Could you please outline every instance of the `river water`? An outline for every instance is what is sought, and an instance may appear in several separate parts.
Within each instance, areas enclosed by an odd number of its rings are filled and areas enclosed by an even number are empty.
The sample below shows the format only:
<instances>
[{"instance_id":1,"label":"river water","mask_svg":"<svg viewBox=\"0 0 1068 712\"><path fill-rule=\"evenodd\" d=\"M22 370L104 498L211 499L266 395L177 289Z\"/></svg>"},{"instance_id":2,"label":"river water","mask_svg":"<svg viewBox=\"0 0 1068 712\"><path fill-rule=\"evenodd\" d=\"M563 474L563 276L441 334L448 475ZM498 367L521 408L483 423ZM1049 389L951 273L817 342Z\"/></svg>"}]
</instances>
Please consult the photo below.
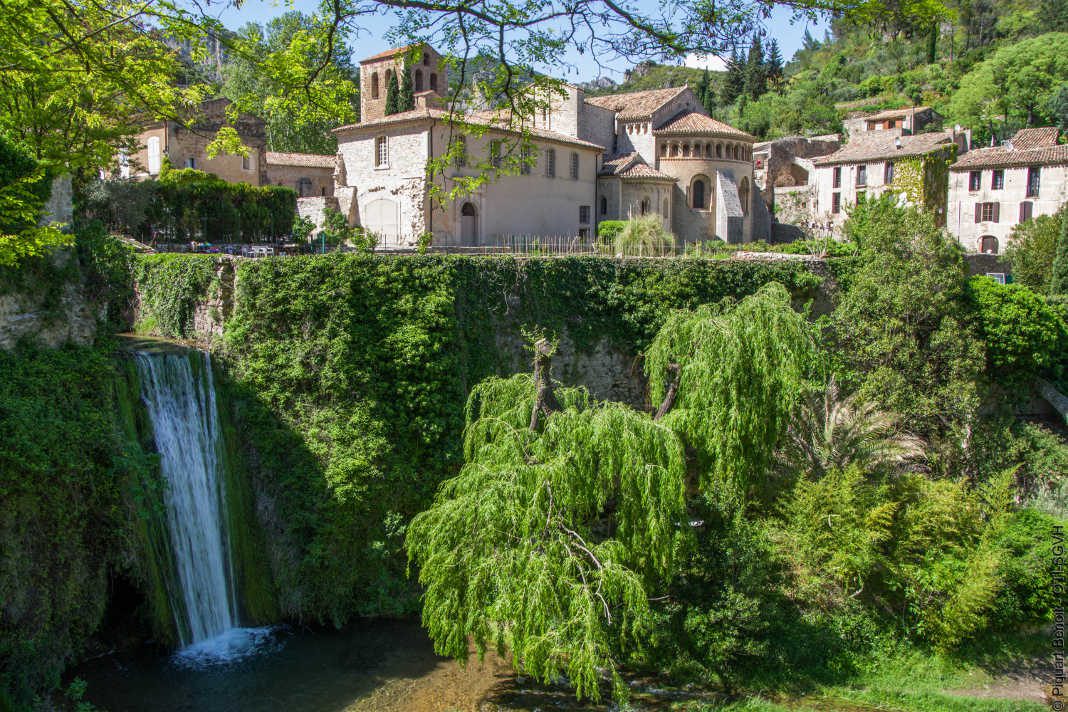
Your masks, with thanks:
<instances>
[{"instance_id":1,"label":"river water","mask_svg":"<svg viewBox=\"0 0 1068 712\"><path fill-rule=\"evenodd\" d=\"M109 711L200 712L255 710L283 710L287 712L437 712L478 710L481 700L510 692L515 678L498 658L489 656L483 665L474 658L466 667L435 655L431 643L416 621L361 621L341 631L276 630L274 640L264 645L256 655L227 664L191 667L178 658L147 652L109 655L84 664L72 673L88 682L87 700Z\"/></svg>"}]
</instances>

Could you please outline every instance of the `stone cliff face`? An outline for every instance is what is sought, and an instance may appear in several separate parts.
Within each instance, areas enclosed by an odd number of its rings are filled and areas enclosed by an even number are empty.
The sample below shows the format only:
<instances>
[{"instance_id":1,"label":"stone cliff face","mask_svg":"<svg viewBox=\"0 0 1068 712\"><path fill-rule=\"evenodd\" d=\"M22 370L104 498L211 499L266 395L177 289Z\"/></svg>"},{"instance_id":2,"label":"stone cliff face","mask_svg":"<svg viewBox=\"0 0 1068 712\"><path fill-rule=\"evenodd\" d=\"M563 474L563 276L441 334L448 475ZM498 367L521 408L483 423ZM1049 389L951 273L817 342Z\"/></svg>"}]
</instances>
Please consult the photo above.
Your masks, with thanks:
<instances>
[{"instance_id":1,"label":"stone cliff face","mask_svg":"<svg viewBox=\"0 0 1068 712\"><path fill-rule=\"evenodd\" d=\"M50 266L58 272L70 272L74 279L54 281L29 278L18 284L0 286L0 349L9 350L20 342L27 342L37 346L55 348L68 345L88 345L94 341L104 305L93 303L87 296L79 273L73 267L74 256L67 251L52 256Z\"/></svg>"}]
</instances>

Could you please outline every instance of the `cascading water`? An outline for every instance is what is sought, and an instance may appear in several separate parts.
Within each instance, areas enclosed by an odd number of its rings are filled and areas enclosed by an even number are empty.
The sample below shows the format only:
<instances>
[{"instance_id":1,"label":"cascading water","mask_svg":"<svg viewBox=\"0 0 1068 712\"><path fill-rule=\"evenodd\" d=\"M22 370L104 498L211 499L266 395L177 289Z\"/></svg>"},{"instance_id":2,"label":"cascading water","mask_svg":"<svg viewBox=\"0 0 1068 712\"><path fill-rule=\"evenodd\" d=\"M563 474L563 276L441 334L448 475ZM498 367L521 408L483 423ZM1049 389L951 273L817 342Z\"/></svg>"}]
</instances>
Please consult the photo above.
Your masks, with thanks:
<instances>
[{"instance_id":1,"label":"cascading water","mask_svg":"<svg viewBox=\"0 0 1068 712\"><path fill-rule=\"evenodd\" d=\"M176 622L183 649L178 655L192 662L230 660L250 652L267 636L269 629L239 628L233 571L227 540L226 496L219 423L210 357L205 352L175 353L135 353L142 395L152 426L166 490L164 499L167 527L175 564L178 591L171 591Z\"/></svg>"}]
</instances>

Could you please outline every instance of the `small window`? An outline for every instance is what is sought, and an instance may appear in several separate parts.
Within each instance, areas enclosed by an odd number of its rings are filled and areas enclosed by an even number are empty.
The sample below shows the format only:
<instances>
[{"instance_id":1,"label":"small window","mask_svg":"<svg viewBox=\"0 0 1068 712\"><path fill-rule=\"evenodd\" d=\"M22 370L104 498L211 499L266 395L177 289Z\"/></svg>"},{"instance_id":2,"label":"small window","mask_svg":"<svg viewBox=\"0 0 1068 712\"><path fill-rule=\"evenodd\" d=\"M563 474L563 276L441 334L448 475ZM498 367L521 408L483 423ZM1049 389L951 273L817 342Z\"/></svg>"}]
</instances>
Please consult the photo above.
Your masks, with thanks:
<instances>
[{"instance_id":1,"label":"small window","mask_svg":"<svg viewBox=\"0 0 1068 712\"><path fill-rule=\"evenodd\" d=\"M533 167L536 162L536 153L528 148L524 148L522 152L521 171L521 175L531 175Z\"/></svg>"},{"instance_id":2,"label":"small window","mask_svg":"<svg viewBox=\"0 0 1068 712\"><path fill-rule=\"evenodd\" d=\"M997 238L991 235L985 235L980 238L980 252L987 254L998 254L998 249L999 247Z\"/></svg>"},{"instance_id":3,"label":"small window","mask_svg":"<svg viewBox=\"0 0 1068 712\"><path fill-rule=\"evenodd\" d=\"M423 66L429 66L429 63L430 59L428 54L424 51L423 53L422 62Z\"/></svg>"},{"instance_id":4,"label":"small window","mask_svg":"<svg viewBox=\"0 0 1068 712\"><path fill-rule=\"evenodd\" d=\"M387 137L383 136L375 138L375 167L387 167L389 158L388 153L388 142Z\"/></svg>"},{"instance_id":5,"label":"small window","mask_svg":"<svg viewBox=\"0 0 1068 712\"><path fill-rule=\"evenodd\" d=\"M699 179L694 182L692 188L692 207L695 209L703 209L706 207L705 200L705 184L704 180Z\"/></svg>"},{"instance_id":6,"label":"small window","mask_svg":"<svg viewBox=\"0 0 1068 712\"><path fill-rule=\"evenodd\" d=\"M1004 169L997 169L992 172L991 188L994 190L999 190L1004 188Z\"/></svg>"},{"instance_id":7,"label":"small window","mask_svg":"<svg viewBox=\"0 0 1068 712\"><path fill-rule=\"evenodd\" d=\"M498 139L490 141L490 162L493 167L499 169L502 164L502 141Z\"/></svg>"},{"instance_id":8,"label":"small window","mask_svg":"<svg viewBox=\"0 0 1068 712\"><path fill-rule=\"evenodd\" d=\"M981 190L981 171L971 171L969 174L969 192L975 192Z\"/></svg>"},{"instance_id":9,"label":"small window","mask_svg":"<svg viewBox=\"0 0 1068 712\"><path fill-rule=\"evenodd\" d=\"M590 206L584 206L579 207L579 223L585 225L590 223L590 216L591 210Z\"/></svg>"},{"instance_id":10,"label":"small window","mask_svg":"<svg viewBox=\"0 0 1068 712\"><path fill-rule=\"evenodd\" d=\"M185 164L186 168L195 169L196 167L196 161L195 157L188 157Z\"/></svg>"},{"instance_id":11,"label":"small window","mask_svg":"<svg viewBox=\"0 0 1068 712\"><path fill-rule=\"evenodd\" d=\"M1038 197L1039 193L1041 177L1041 168L1037 166L1028 167L1026 197Z\"/></svg>"},{"instance_id":12,"label":"small window","mask_svg":"<svg viewBox=\"0 0 1068 712\"><path fill-rule=\"evenodd\" d=\"M889 185L893 183L894 177L895 167L893 162L886 162L884 166L884 185Z\"/></svg>"},{"instance_id":13,"label":"small window","mask_svg":"<svg viewBox=\"0 0 1068 712\"><path fill-rule=\"evenodd\" d=\"M975 207L975 222L999 222L999 203L993 202L985 202L983 203L977 203Z\"/></svg>"},{"instance_id":14,"label":"small window","mask_svg":"<svg viewBox=\"0 0 1068 712\"><path fill-rule=\"evenodd\" d=\"M423 85L423 74L421 69L416 69L414 73L414 92L422 92L424 88Z\"/></svg>"},{"instance_id":15,"label":"small window","mask_svg":"<svg viewBox=\"0 0 1068 712\"><path fill-rule=\"evenodd\" d=\"M429 84L430 90L437 92L438 88L437 73L430 73Z\"/></svg>"},{"instance_id":16,"label":"small window","mask_svg":"<svg viewBox=\"0 0 1068 712\"><path fill-rule=\"evenodd\" d=\"M607 216L608 206L607 198L602 196L600 200L600 214L603 216Z\"/></svg>"},{"instance_id":17,"label":"small window","mask_svg":"<svg viewBox=\"0 0 1068 712\"><path fill-rule=\"evenodd\" d=\"M856 169L856 178L855 185L859 187L866 186L866 165L858 165Z\"/></svg>"},{"instance_id":18,"label":"small window","mask_svg":"<svg viewBox=\"0 0 1068 712\"><path fill-rule=\"evenodd\" d=\"M546 163L545 168L545 177L553 178L556 176L555 163L556 154L554 149L547 149L545 152Z\"/></svg>"},{"instance_id":19,"label":"small window","mask_svg":"<svg viewBox=\"0 0 1068 712\"><path fill-rule=\"evenodd\" d=\"M832 214L839 214L841 211L841 194L837 192L832 194L832 203L831 210Z\"/></svg>"},{"instance_id":20,"label":"small window","mask_svg":"<svg viewBox=\"0 0 1068 712\"><path fill-rule=\"evenodd\" d=\"M570 159L570 178L577 180L579 177L580 158L578 152L572 152Z\"/></svg>"},{"instance_id":21,"label":"small window","mask_svg":"<svg viewBox=\"0 0 1068 712\"><path fill-rule=\"evenodd\" d=\"M1003 285L1007 283L1006 274L1002 272L991 272L986 274L984 275L991 278L998 283Z\"/></svg>"},{"instance_id":22,"label":"small window","mask_svg":"<svg viewBox=\"0 0 1068 712\"><path fill-rule=\"evenodd\" d=\"M467 166L466 153L466 138L463 136L458 136L455 140L453 150L455 167L460 168Z\"/></svg>"},{"instance_id":23,"label":"small window","mask_svg":"<svg viewBox=\"0 0 1068 712\"><path fill-rule=\"evenodd\" d=\"M371 73L371 99L379 99L380 94L379 87L379 77L377 72Z\"/></svg>"},{"instance_id":24,"label":"small window","mask_svg":"<svg viewBox=\"0 0 1068 712\"><path fill-rule=\"evenodd\" d=\"M244 155L246 156L242 156L242 170L251 170L251 161L249 155Z\"/></svg>"},{"instance_id":25,"label":"small window","mask_svg":"<svg viewBox=\"0 0 1068 712\"><path fill-rule=\"evenodd\" d=\"M640 214L643 216L649 213L651 208L650 201L648 198L643 198L640 204Z\"/></svg>"},{"instance_id":26,"label":"small window","mask_svg":"<svg viewBox=\"0 0 1068 712\"><path fill-rule=\"evenodd\" d=\"M578 232L579 239L589 239L590 235L590 228L586 227L581 227Z\"/></svg>"},{"instance_id":27,"label":"small window","mask_svg":"<svg viewBox=\"0 0 1068 712\"><path fill-rule=\"evenodd\" d=\"M832 181L832 188L840 188L841 186L842 168L839 166L833 168Z\"/></svg>"},{"instance_id":28,"label":"small window","mask_svg":"<svg viewBox=\"0 0 1068 712\"><path fill-rule=\"evenodd\" d=\"M1020 202L1019 213L1019 222L1024 222L1033 218L1033 202L1029 201Z\"/></svg>"}]
</instances>

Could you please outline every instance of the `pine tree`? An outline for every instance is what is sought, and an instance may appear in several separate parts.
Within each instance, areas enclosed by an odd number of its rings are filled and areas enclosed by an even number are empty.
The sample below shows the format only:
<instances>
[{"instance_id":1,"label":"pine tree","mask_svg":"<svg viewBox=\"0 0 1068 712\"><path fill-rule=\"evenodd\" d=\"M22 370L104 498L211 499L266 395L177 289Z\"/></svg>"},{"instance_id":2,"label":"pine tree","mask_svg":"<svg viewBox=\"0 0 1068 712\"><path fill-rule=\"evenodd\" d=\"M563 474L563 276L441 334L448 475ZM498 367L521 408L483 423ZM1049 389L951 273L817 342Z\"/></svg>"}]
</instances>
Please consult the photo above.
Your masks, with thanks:
<instances>
[{"instance_id":1,"label":"pine tree","mask_svg":"<svg viewBox=\"0 0 1068 712\"><path fill-rule=\"evenodd\" d=\"M728 105L733 104L738 97L744 91L744 67L742 63L741 58L737 51L734 51L727 63L726 74L721 91L721 104Z\"/></svg>"},{"instance_id":2,"label":"pine tree","mask_svg":"<svg viewBox=\"0 0 1068 712\"><path fill-rule=\"evenodd\" d=\"M707 96L710 91L710 74L708 68L706 67L702 74L695 90L695 93L700 103L707 108Z\"/></svg>"},{"instance_id":3,"label":"pine tree","mask_svg":"<svg viewBox=\"0 0 1068 712\"><path fill-rule=\"evenodd\" d=\"M413 82L411 72L405 68L403 72L403 77L401 81L398 99L398 112L414 110L415 106Z\"/></svg>"},{"instance_id":4,"label":"pine tree","mask_svg":"<svg viewBox=\"0 0 1068 712\"><path fill-rule=\"evenodd\" d=\"M820 43L812 37L811 33L806 26L802 40L802 49L805 51L812 51L820 48Z\"/></svg>"},{"instance_id":5,"label":"pine tree","mask_svg":"<svg viewBox=\"0 0 1068 712\"><path fill-rule=\"evenodd\" d=\"M777 40L773 38L768 48L766 64L766 75L770 84L777 84L782 81L783 76L784 62Z\"/></svg>"},{"instance_id":6,"label":"pine tree","mask_svg":"<svg viewBox=\"0 0 1068 712\"><path fill-rule=\"evenodd\" d=\"M1068 295L1068 212L1062 222L1056 251L1052 267L1052 272L1049 292L1050 296L1063 295Z\"/></svg>"},{"instance_id":7,"label":"pine tree","mask_svg":"<svg viewBox=\"0 0 1068 712\"><path fill-rule=\"evenodd\" d=\"M399 110L399 95L400 93L396 78L396 74L393 74L387 78L385 113L387 115L396 114Z\"/></svg>"},{"instance_id":8,"label":"pine tree","mask_svg":"<svg viewBox=\"0 0 1068 712\"><path fill-rule=\"evenodd\" d=\"M760 35L755 33L752 41L744 69L744 82L743 93L753 99L757 99L767 91L767 78L763 48Z\"/></svg>"}]
</instances>

